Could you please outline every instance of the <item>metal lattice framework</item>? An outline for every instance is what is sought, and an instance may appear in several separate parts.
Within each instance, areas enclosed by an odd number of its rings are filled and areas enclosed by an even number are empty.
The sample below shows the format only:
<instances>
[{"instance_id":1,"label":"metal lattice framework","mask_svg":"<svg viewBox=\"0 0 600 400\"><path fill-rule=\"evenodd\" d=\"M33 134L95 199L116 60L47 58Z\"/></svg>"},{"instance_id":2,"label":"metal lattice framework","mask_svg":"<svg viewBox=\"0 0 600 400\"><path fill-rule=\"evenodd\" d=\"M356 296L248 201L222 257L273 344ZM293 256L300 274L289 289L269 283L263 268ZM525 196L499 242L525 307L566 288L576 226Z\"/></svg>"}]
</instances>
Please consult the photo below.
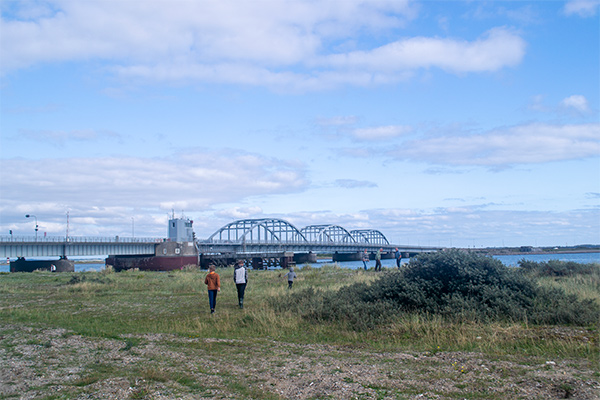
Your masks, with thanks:
<instances>
[{"instance_id":1,"label":"metal lattice framework","mask_svg":"<svg viewBox=\"0 0 600 400\"><path fill-rule=\"evenodd\" d=\"M256 243L278 243L301 242L306 242L306 239L298 229L288 222L280 219L246 219L232 222L221 228L208 238L209 241L217 241Z\"/></svg>"},{"instance_id":2,"label":"metal lattice framework","mask_svg":"<svg viewBox=\"0 0 600 400\"><path fill-rule=\"evenodd\" d=\"M344 244L363 243L373 245L390 245L387 239L379 230L355 230L349 231L339 225L312 225L299 230L289 222L279 219L245 219L232 222L219 229L208 238L208 242L249 243L335 243Z\"/></svg>"},{"instance_id":3,"label":"metal lattice framework","mask_svg":"<svg viewBox=\"0 0 600 400\"><path fill-rule=\"evenodd\" d=\"M387 239L380 231L367 229L368 230L353 230L350 232L351 236L355 239L356 242L361 243L375 244L386 245L390 245Z\"/></svg>"},{"instance_id":4,"label":"metal lattice framework","mask_svg":"<svg viewBox=\"0 0 600 400\"><path fill-rule=\"evenodd\" d=\"M349 231L342 227L337 225L311 225L302 229L301 232L309 242L323 242L346 243L352 243L356 241L352 236Z\"/></svg>"}]
</instances>

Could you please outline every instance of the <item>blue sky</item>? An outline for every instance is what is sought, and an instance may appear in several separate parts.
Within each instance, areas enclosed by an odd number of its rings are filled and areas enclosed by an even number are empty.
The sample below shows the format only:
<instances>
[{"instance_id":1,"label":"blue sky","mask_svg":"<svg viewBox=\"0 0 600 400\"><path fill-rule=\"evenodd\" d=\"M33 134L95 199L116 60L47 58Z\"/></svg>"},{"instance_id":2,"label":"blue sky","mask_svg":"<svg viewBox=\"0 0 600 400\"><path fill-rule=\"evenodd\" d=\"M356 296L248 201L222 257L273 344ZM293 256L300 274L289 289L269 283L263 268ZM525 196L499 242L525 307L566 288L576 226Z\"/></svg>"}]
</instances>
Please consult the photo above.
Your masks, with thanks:
<instances>
[{"instance_id":1,"label":"blue sky","mask_svg":"<svg viewBox=\"0 0 600 400\"><path fill-rule=\"evenodd\" d=\"M2 1L1 6L0 146L0 234L32 235L34 223L24 214L36 214L42 235L65 235L67 211L71 236L117 236L142 236L166 236L166 221L171 212L193 218L196 235L205 239L225 224L241 218L283 218L299 228L313 224L337 224L349 229L380 229L393 244L471 247L600 243L600 44L599 1L273 1Z\"/></svg>"}]
</instances>

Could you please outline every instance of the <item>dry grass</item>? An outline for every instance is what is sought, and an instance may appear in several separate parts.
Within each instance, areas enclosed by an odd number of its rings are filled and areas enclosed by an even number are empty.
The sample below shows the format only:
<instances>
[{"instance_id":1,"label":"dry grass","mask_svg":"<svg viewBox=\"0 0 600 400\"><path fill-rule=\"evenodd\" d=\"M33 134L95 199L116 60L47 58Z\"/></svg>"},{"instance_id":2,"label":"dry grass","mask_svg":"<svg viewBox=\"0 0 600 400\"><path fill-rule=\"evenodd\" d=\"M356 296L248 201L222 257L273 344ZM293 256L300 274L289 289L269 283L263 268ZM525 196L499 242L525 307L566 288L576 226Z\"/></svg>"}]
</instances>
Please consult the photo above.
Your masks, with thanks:
<instances>
[{"instance_id":1,"label":"dry grass","mask_svg":"<svg viewBox=\"0 0 600 400\"><path fill-rule=\"evenodd\" d=\"M554 398L568 394L573 398L592 399L599 388L597 327L541 327L518 323L490 324L450 323L437 316L405 315L387 326L366 332L357 332L339 323L308 323L292 312L274 312L272 300L289 301L287 284L278 271L251 271L244 310L238 308L232 269L218 270L222 280L222 289L217 301L217 314L210 316L204 279L205 272L192 270L169 273L130 272L114 274L109 271L71 274L6 274L0 276L0 364L10 366L8 372L0 376L0 398L118 398L202 399L207 398L270 399L295 398L305 399L344 398L370 399L405 398L480 398L484 399L525 398ZM355 282L371 282L380 275L372 271L350 270L330 266L320 269L297 269L298 278L292 291L310 287L330 291ZM574 289L578 286L589 287L589 281L585 280L568 280L577 295L588 296ZM554 281L547 284L560 285L568 281Z\"/></svg>"}]
</instances>

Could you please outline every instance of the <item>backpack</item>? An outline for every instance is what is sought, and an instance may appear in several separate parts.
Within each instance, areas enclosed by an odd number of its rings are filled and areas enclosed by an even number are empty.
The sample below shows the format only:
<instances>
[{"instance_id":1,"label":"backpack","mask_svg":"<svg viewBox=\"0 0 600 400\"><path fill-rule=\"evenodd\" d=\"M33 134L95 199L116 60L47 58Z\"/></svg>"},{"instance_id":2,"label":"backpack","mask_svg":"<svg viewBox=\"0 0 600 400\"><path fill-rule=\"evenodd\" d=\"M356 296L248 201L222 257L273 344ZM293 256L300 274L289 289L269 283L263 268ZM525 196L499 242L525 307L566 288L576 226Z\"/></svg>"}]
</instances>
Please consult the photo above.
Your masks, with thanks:
<instances>
[{"instance_id":1,"label":"backpack","mask_svg":"<svg viewBox=\"0 0 600 400\"><path fill-rule=\"evenodd\" d=\"M246 269L244 267L240 267L240 268L235 269L235 283L237 284L241 284L246 283L246 279L245 276Z\"/></svg>"}]
</instances>

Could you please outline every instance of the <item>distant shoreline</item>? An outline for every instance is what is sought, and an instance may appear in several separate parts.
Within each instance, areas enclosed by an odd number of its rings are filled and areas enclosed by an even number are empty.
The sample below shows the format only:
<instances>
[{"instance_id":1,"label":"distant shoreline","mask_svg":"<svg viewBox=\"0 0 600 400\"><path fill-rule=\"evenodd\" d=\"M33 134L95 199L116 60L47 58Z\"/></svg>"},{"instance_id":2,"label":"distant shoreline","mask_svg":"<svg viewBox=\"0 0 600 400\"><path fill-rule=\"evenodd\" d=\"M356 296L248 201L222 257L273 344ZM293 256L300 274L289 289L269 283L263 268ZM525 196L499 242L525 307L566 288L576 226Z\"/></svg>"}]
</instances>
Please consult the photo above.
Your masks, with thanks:
<instances>
[{"instance_id":1,"label":"distant shoreline","mask_svg":"<svg viewBox=\"0 0 600 400\"><path fill-rule=\"evenodd\" d=\"M600 253L600 249L592 249L570 250L565 250L543 251L530 251L526 252L516 251L505 251L483 250L476 250L475 251L491 255L541 255L564 254L569 254L592 253Z\"/></svg>"}]
</instances>

